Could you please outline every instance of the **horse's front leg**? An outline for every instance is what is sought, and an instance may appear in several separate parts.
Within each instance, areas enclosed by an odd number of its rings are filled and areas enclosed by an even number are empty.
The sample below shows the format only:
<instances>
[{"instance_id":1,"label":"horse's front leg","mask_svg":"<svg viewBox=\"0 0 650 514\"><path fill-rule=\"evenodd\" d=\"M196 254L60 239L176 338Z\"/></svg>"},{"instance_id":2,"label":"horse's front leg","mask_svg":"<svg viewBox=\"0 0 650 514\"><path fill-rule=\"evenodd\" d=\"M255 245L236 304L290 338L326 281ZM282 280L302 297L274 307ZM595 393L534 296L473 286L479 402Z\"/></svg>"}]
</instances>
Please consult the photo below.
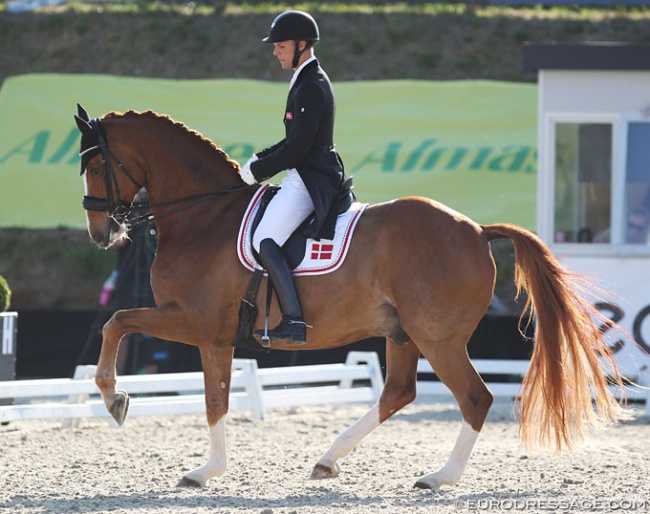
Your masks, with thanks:
<instances>
[{"instance_id":1,"label":"horse's front leg","mask_svg":"<svg viewBox=\"0 0 650 514\"><path fill-rule=\"evenodd\" d=\"M103 326L103 335L102 344L95 377L95 382L101 392L105 404L108 411L119 425L122 426L128 412L129 398L128 394L124 391L117 391L116 386L116 365L117 355L120 343L126 333L119 327L119 323L114 320L120 316L122 311L117 311L109 321Z\"/></svg>"},{"instance_id":2,"label":"horse's front leg","mask_svg":"<svg viewBox=\"0 0 650 514\"><path fill-rule=\"evenodd\" d=\"M175 341L187 341L186 327L189 325L180 311L172 309L152 308L118 310L103 327L103 340L96 373L95 381L100 390L107 409L119 425L123 424L127 414L129 402L128 393L116 390L116 360L120 342L127 333L140 333L163 339Z\"/></svg>"},{"instance_id":3,"label":"horse's front leg","mask_svg":"<svg viewBox=\"0 0 650 514\"><path fill-rule=\"evenodd\" d=\"M231 380L231 370L233 350L229 343L215 344L201 348L201 359L204 372L206 412L210 435L210 455L206 464L187 473L177 485L181 487L204 487L209 479L223 475L227 467L226 441L225 430Z\"/></svg>"}]
</instances>

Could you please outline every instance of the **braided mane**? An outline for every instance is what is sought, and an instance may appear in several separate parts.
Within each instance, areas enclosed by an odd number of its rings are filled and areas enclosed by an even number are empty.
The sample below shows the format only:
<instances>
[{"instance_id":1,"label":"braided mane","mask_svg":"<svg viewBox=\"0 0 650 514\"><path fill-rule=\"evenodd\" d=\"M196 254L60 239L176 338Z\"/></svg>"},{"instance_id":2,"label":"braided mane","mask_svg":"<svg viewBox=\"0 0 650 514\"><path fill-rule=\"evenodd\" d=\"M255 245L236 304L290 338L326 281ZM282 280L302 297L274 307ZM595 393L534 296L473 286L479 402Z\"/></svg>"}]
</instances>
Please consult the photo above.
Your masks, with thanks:
<instances>
[{"instance_id":1,"label":"braided mane","mask_svg":"<svg viewBox=\"0 0 650 514\"><path fill-rule=\"evenodd\" d=\"M114 111L105 115L102 119L135 117L142 118L147 118L168 124L183 133L200 141L203 145L207 145L213 151L223 160L225 161L237 172L240 168L238 163L230 158L227 153L216 145L210 140L197 131L191 129L181 122L177 122L167 115L162 115L150 110L142 112L130 110L123 113Z\"/></svg>"}]
</instances>

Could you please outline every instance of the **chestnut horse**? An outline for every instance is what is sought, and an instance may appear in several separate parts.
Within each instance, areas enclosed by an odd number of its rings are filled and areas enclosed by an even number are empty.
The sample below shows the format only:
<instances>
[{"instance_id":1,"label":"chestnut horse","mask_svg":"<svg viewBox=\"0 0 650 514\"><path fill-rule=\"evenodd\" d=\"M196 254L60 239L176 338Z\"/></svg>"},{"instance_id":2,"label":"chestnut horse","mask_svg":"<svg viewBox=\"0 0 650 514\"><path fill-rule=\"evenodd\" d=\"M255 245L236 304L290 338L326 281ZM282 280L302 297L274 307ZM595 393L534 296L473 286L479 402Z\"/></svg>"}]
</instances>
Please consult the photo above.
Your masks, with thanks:
<instances>
[{"instance_id":1,"label":"chestnut horse","mask_svg":"<svg viewBox=\"0 0 650 514\"><path fill-rule=\"evenodd\" d=\"M496 271L489 241L508 237L516 251L516 284L528 294L527 308L536 315L536 345L521 390L520 434L526 447L545 446L560 450L570 447L590 429L618 421L624 412L610 392L601 362L607 364L610 379L622 384L612 356L593 318L598 315L576 287L579 278L564 269L537 235L510 224L479 225L458 212L427 198L409 197L369 206L359 221L344 264L331 274L296 278L308 325L308 343L298 348L283 343L273 344L276 350L332 348L377 335L387 337L385 386L378 403L336 439L314 466L311 479L338 477L340 461L370 432L416 398L416 366L422 354L457 400L463 418L459 435L448 461L438 470L417 479L416 487L435 489L458 483L494 398L469 360L466 345L488 307L494 292ZM169 118L152 112L111 113L92 120L80 106L76 121L82 133L82 168L89 235L100 248L108 248L125 235L135 195L143 186L147 189L160 242L151 271L151 284L157 307L117 311L105 325L96 381L108 410L120 425L127 415L128 395L116 389L116 355L123 336L134 332L197 346L200 350L205 383L205 396L211 451L206 464L185 474L178 485L201 486L226 471L225 421L228 408L233 349L231 344L237 329L239 307L252 274L237 261L236 238L246 208L258 186L245 186L238 173L239 165L204 136ZM274 298L270 314L270 324L278 322L281 314ZM262 328L263 319L258 319L255 328Z\"/></svg>"}]
</instances>

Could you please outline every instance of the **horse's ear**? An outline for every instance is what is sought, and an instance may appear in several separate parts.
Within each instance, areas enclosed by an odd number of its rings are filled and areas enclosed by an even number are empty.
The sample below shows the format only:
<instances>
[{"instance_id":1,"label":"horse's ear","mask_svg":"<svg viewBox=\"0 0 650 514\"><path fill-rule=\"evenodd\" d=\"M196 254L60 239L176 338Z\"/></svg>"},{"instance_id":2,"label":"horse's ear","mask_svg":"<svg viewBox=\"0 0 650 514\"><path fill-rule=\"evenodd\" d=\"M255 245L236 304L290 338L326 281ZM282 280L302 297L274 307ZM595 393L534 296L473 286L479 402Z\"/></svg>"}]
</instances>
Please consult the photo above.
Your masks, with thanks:
<instances>
[{"instance_id":1,"label":"horse's ear","mask_svg":"<svg viewBox=\"0 0 650 514\"><path fill-rule=\"evenodd\" d=\"M78 117L82 119L84 121L89 122L90 120L89 116L85 109L79 104L77 104L78 112Z\"/></svg>"},{"instance_id":2,"label":"horse's ear","mask_svg":"<svg viewBox=\"0 0 650 514\"><path fill-rule=\"evenodd\" d=\"M75 114L74 118L77 125L83 136L84 135L94 136L94 132L92 127L89 122L83 119L76 115Z\"/></svg>"}]
</instances>

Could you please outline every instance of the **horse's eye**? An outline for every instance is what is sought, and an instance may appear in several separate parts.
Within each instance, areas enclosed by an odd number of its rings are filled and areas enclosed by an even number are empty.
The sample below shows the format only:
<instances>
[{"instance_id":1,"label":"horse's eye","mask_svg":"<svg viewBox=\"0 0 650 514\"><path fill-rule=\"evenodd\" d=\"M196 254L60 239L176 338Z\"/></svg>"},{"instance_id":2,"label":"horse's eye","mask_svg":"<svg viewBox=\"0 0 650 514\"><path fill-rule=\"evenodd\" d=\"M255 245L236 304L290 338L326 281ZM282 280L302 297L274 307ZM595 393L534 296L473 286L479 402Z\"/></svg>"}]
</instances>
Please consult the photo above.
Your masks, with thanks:
<instances>
[{"instance_id":1,"label":"horse's eye","mask_svg":"<svg viewBox=\"0 0 650 514\"><path fill-rule=\"evenodd\" d=\"M88 169L89 174L94 177L98 176L101 172L101 167L97 166L98 167L93 167Z\"/></svg>"}]
</instances>

